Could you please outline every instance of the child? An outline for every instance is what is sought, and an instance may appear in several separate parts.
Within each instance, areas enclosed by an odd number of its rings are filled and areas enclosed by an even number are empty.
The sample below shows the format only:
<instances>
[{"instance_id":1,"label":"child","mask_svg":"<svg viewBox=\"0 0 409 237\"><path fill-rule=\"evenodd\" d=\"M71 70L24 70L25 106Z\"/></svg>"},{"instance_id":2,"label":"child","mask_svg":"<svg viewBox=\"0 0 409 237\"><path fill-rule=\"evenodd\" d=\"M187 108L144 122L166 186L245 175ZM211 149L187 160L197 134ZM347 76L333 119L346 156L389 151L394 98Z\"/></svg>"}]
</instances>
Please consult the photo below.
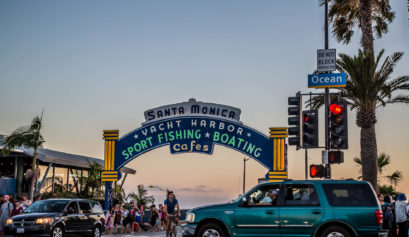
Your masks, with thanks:
<instances>
[{"instance_id":1,"label":"child","mask_svg":"<svg viewBox=\"0 0 409 237\"><path fill-rule=\"evenodd\" d=\"M152 231L156 231L157 229L157 225L158 213L156 209L156 205L152 204L154 205L151 205L150 212L150 224L152 227Z\"/></svg>"},{"instance_id":2,"label":"child","mask_svg":"<svg viewBox=\"0 0 409 237\"><path fill-rule=\"evenodd\" d=\"M106 228L106 232L110 235L112 235L112 231L114 224L114 217L115 219L114 212L114 208L112 207L110 211L107 212L105 220Z\"/></svg>"}]
</instances>

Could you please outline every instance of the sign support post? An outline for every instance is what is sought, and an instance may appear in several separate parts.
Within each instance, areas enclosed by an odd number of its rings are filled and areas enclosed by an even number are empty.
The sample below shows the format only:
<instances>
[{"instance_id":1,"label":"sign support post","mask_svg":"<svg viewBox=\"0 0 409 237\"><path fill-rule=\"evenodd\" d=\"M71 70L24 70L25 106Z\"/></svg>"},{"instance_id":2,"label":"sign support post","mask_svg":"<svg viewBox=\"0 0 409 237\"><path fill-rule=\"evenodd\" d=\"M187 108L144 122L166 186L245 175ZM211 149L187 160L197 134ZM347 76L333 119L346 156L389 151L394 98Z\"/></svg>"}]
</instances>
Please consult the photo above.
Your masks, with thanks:
<instances>
[{"instance_id":1,"label":"sign support post","mask_svg":"<svg viewBox=\"0 0 409 237\"><path fill-rule=\"evenodd\" d=\"M115 148L119 135L119 130L103 130L103 138L105 141L104 165L104 169L101 174L101 181L105 183L105 195L104 210L109 210L109 208L113 206L112 189L112 181L118 181L119 175L117 170L115 170Z\"/></svg>"},{"instance_id":2,"label":"sign support post","mask_svg":"<svg viewBox=\"0 0 409 237\"><path fill-rule=\"evenodd\" d=\"M328 109L330 101L329 88L325 88L325 149L327 153L329 149L329 132L328 123L329 111ZM328 0L325 0L325 49L328 49L329 45L328 35ZM326 178L330 179L331 178L330 173L330 164L327 164L326 167L327 173Z\"/></svg>"}]
</instances>

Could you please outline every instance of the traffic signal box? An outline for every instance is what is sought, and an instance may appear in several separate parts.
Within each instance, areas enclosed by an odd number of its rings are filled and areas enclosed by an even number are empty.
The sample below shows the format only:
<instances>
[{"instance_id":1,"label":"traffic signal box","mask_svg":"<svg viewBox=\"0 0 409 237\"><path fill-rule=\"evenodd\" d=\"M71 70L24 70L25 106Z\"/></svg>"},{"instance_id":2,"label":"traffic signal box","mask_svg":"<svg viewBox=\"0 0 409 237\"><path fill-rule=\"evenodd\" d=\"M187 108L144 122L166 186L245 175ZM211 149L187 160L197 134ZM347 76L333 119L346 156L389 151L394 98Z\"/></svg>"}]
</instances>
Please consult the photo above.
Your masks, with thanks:
<instances>
[{"instance_id":1,"label":"traffic signal box","mask_svg":"<svg viewBox=\"0 0 409 237\"><path fill-rule=\"evenodd\" d=\"M348 149L348 130L347 107L347 101L337 101L329 105L330 116L329 117L329 131L330 149Z\"/></svg>"},{"instance_id":2,"label":"traffic signal box","mask_svg":"<svg viewBox=\"0 0 409 237\"><path fill-rule=\"evenodd\" d=\"M289 97L288 100L288 116L289 114L288 121L289 126L288 130L288 134L289 136L288 141L289 145L296 145L298 150L300 146L300 123L301 105L302 105L300 92L298 92L295 97Z\"/></svg>"},{"instance_id":3,"label":"traffic signal box","mask_svg":"<svg viewBox=\"0 0 409 237\"><path fill-rule=\"evenodd\" d=\"M316 148L319 146L318 121L318 110L310 110L306 111L302 111L302 133L303 134L302 138L302 147L305 148Z\"/></svg>"},{"instance_id":4,"label":"traffic signal box","mask_svg":"<svg viewBox=\"0 0 409 237\"><path fill-rule=\"evenodd\" d=\"M322 178L326 177L326 172L327 174L326 167L323 165L310 165L310 177L313 178Z\"/></svg>"},{"instance_id":5,"label":"traffic signal box","mask_svg":"<svg viewBox=\"0 0 409 237\"><path fill-rule=\"evenodd\" d=\"M328 154L328 163L331 164L339 164L344 162L344 153L341 151L329 151Z\"/></svg>"}]
</instances>

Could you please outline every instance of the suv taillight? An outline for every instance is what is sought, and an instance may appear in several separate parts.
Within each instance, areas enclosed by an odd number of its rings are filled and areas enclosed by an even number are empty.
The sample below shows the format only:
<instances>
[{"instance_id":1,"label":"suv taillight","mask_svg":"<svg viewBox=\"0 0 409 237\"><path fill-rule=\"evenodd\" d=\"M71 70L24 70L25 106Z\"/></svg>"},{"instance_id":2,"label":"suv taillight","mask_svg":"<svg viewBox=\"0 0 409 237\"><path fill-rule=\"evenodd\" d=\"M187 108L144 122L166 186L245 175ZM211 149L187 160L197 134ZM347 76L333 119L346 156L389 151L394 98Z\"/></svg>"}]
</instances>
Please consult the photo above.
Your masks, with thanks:
<instances>
[{"instance_id":1,"label":"suv taillight","mask_svg":"<svg viewBox=\"0 0 409 237\"><path fill-rule=\"evenodd\" d=\"M375 212L377 224L382 225L383 221L383 215L381 210L376 210L376 212Z\"/></svg>"}]
</instances>

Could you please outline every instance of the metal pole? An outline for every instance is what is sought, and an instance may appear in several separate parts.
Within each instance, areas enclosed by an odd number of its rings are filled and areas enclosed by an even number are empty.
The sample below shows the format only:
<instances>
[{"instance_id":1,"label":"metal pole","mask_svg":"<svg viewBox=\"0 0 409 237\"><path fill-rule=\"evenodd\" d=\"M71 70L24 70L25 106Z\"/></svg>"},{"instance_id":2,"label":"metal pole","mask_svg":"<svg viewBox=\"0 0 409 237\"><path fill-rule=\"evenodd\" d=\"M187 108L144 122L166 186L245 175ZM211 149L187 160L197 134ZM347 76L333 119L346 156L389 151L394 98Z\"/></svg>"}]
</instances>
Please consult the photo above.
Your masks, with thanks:
<instances>
[{"instance_id":1,"label":"metal pole","mask_svg":"<svg viewBox=\"0 0 409 237\"><path fill-rule=\"evenodd\" d=\"M308 180L308 151L307 153L308 149L305 149L305 180Z\"/></svg>"},{"instance_id":2,"label":"metal pole","mask_svg":"<svg viewBox=\"0 0 409 237\"><path fill-rule=\"evenodd\" d=\"M330 101L329 88L325 88L325 150L329 151L329 131L328 127L329 109L328 111ZM328 49L329 45L328 35L328 0L325 0L325 49ZM330 165L328 164L327 163L326 168L327 172L330 172Z\"/></svg>"},{"instance_id":3,"label":"metal pole","mask_svg":"<svg viewBox=\"0 0 409 237\"><path fill-rule=\"evenodd\" d=\"M52 184L52 193L56 192L55 191L55 164L53 164L53 169Z\"/></svg>"},{"instance_id":4,"label":"metal pole","mask_svg":"<svg viewBox=\"0 0 409 237\"><path fill-rule=\"evenodd\" d=\"M245 158L243 159L244 163L243 176L243 195L245 192L245 183L246 177L245 179L246 173L246 161L250 159L248 157L247 159Z\"/></svg>"}]
</instances>

